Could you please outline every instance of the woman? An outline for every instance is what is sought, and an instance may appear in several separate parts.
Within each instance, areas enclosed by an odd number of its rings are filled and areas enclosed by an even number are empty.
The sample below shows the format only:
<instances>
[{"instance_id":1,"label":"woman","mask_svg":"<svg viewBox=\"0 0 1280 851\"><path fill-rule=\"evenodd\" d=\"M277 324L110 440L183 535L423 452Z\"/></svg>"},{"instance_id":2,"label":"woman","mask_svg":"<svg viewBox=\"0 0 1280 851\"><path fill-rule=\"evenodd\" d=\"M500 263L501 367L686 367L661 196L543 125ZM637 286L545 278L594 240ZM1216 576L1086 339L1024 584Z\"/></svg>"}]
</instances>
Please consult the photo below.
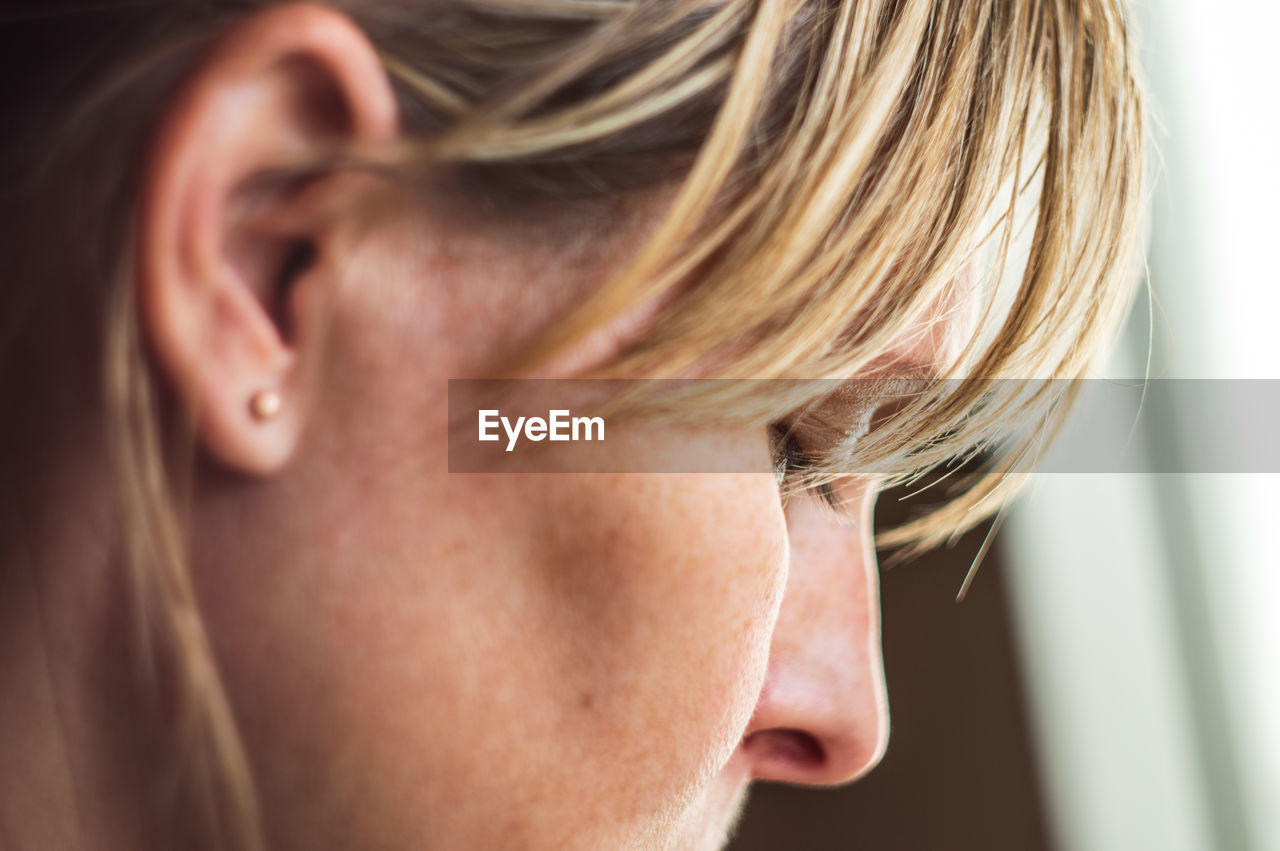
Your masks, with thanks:
<instances>
[{"instance_id":1,"label":"woman","mask_svg":"<svg viewBox=\"0 0 1280 851\"><path fill-rule=\"evenodd\" d=\"M1111 3L469 0L291 3L163 2L64 14L44 3L34 21L8 25L17 129L5 138L3 369L9 473L4 491L0 835L11 848L718 848L752 780L843 784L876 764L887 738L870 514L883 480L858 464L905 450L916 468L971 450L1029 415L1056 416L1059 384L995 407L976 382L933 382L902 417L877 414L883 399L814 382L738 382L680 399L683 412L745 466L732 474L450 474L448 379L507 377L796 378L1082 376L1116 326L1130 298L1141 174L1141 120L1123 11ZM1008 482L995 474L890 540L926 546L978 521L1007 497ZM632 458L661 450L664 421L640 399L620 401L632 414L613 430ZM1016 237L1029 245L1025 268L1005 270Z\"/></svg>"}]
</instances>

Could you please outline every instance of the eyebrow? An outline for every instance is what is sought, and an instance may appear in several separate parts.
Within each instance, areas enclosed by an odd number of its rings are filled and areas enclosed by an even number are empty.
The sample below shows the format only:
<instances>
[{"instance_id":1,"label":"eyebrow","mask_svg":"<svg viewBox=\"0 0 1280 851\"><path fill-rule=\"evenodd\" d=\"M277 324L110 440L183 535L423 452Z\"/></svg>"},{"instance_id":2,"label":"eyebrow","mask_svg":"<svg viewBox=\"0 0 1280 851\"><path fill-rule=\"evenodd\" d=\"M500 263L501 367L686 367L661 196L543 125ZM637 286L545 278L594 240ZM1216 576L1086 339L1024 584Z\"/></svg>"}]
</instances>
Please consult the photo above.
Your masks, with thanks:
<instances>
[{"instance_id":1,"label":"eyebrow","mask_svg":"<svg viewBox=\"0 0 1280 851\"><path fill-rule=\"evenodd\" d=\"M944 356L932 345L927 356L917 350L922 346L918 344L903 352L893 350L870 361L862 375L856 376L851 380L866 379L936 381L944 378L945 369L948 365L944 360ZM930 333L928 329L921 333Z\"/></svg>"}]
</instances>

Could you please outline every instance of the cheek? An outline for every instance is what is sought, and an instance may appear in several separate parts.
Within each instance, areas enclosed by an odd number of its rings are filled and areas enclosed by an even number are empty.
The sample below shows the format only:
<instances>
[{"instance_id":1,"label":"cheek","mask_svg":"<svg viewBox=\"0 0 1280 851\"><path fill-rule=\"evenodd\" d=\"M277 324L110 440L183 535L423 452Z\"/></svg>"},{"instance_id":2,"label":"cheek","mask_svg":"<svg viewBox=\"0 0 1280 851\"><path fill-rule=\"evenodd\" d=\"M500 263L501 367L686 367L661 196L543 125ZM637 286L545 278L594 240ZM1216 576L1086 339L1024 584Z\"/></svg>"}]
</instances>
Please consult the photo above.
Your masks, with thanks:
<instances>
[{"instance_id":1,"label":"cheek","mask_svg":"<svg viewBox=\"0 0 1280 851\"><path fill-rule=\"evenodd\" d=\"M734 753L758 696L787 573L785 524L772 475L450 475L445 464L443 404L408 405L413 389L408 385L349 390L351 423L334 414L332 437L316 434L311 448L315 459L228 521L217 537L242 541L244 551L223 554L203 592L211 602L230 677L264 760L277 811L326 812L356 835L398 838L424 829L457 847L498 847L519 835L525 847L576 847L567 837L597 836L596 847L619 847L621 837L650 832L680 814ZM264 552L243 532L268 527ZM375 786L350 782L350 777L378 778Z\"/></svg>"},{"instance_id":2,"label":"cheek","mask_svg":"<svg viewBox=\"0 0 1280 851\"><path fill-rule=\"evenodd\" d=\"M786 579L785 532L768 476L563 476L473 477L448 484L455 499L441 550L450 554L447 562L436 561L437 577L455 604L439 615L451 624L450 635L467 640L449 652L484 682L463 701L471 708L488 707L488 722L500 729L521 731L516 746L543 787L560 779L562 792L579 801L585 784L604 811L626 802L637 811L613 814L614 820L643 819L659 808L678 808L720 769L735 749L757 699L767 660L769 642ZM494 699L492 685L499 684L505 696Z\"/></svg>"},{"instance_id":3,"label":"cheek","mask_svg":"<svg viewBox=\"0 0 1280 851\"><path fill-rule=\"evenodd\" d=\"M513 505L512 514L522 511L531 544L526 565L535 567L534 592L548 611L568 681L576 683L578 695L596 707L595 722L635 750L627 756L638 761L660 746L668 767L698 759L714 764L727 759L755 703L785 577L785 534L779 513L771 511L773 483L760 477L635 476L563 478L548 482L544 499Z\"/></svg>"},{"instance_id":4,"label":"cheek","mask_svg":"<svg viewBox=\"0 0 1280 851\"><path fill-rule=\"evenodd\" d=\"M447 470L446 377L467 373L468 348L483 336L454 305L455 327L424 335L422 326L366 333L326 370L326 396L303 459L281 480L206 512L201 593L251 749L261 755L265 806L289 848L346 836L354 847L429 835L439 847L622 847L629 836L656 835L699 795L736 749L759 694L786 576L786 528L772 475L450 475ZM764 458L762 434L739 442ZM402 314L431 318L428 304Z\"/></svg>"}]
</instances>

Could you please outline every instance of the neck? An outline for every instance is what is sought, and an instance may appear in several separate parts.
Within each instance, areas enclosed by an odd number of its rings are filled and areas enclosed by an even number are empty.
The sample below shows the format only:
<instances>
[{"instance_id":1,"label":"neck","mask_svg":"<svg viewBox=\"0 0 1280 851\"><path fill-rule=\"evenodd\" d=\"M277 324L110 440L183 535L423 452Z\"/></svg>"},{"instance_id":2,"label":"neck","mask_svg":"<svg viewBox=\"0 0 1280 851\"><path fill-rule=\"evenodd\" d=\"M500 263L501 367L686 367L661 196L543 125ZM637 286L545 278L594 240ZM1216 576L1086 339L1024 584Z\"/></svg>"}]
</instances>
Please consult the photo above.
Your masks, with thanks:
<instances>
[{"instance_id":1,"label":"neck","mask_svg":"<svg viewBox=\"0 0 1280 851\"><path fill-rule=\"evenodd\" d=\"M0 737L4 766L0 774L0 833L12 848L135 848L156 846L155 823L139 791L152 788L156 761L154 700L147 700L135 630L130 628L132 606L118 552L113 494L100 429L79 427L44 435L44 451L11 452L19 474L9 482L19 485L0 496ZM0 446L32 448L31 434L21 435L7 422ZM62 423L91 420L58 418Z\"/></svg>"}]
</instances>

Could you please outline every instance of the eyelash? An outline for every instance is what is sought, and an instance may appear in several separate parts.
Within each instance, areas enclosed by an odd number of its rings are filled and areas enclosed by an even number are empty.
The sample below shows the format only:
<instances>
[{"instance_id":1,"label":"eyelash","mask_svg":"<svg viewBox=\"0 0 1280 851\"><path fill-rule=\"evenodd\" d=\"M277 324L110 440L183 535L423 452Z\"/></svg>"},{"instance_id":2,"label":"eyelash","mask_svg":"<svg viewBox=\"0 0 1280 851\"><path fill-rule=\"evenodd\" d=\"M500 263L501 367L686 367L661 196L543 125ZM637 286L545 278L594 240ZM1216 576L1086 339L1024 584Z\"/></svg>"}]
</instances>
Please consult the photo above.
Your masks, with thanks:
<instances>
[{"instance_id":1,"label":"eyelash","mask_svg":"<svg viewBox=\"0 0 1280 851\"><path fill-rule=\"evenodd\" d=\"M796 476L813 467L815 463L813 459L800 445L793 433L793 428L781 422L769 425L770 442L775 470L778 476L779 486L784 488L789 483L794 481ZM827 506L838 512L841 508L840 503L830 482L824 482L811 488Z\"/></svg>"}]
</instances>

